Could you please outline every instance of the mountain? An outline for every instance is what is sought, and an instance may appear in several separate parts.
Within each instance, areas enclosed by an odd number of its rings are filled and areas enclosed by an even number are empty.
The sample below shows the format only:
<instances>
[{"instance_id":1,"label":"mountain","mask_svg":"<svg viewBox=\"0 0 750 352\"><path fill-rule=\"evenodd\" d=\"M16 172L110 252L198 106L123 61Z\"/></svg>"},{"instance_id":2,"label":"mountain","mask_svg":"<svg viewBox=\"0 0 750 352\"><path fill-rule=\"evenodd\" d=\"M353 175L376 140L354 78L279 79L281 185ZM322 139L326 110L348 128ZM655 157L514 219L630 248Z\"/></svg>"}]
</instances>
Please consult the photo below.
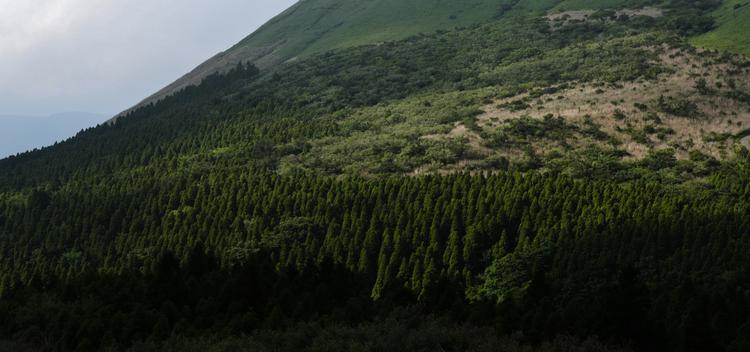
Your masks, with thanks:
<instances>
[{"instance_id":1,"label":"mountain","mask_svg":"<svg viewBox=\"0 0 750 352\"><path fill-rule=\"evenodd\" d=\"M66 112L43 117L35 116L0 116L0 157L6 157L13 154L20 153L37 148L41 148L66 139L84 129L89 128L105 121L106 115L81 112Z\"/></svg>"},{"instance_id":2,"label":"mountain","mask_svg":"<svg viewBox=\"0 0 750 352\"><path fill-rule=\"evenodd\" d=\"M483 0L468 2L456 2L440 0L397 1L393 0L359 1L330 0L302 0L271 20L255 32L230 49L215 56L175 82L145 100L141 105L159 100L188 86L198 84L208 75L218 72L225 72L240 63L250 62L263 69L271 67L283 62L334 49L400 39L423 32L428 33L440 29L449 29L488 21L502 12L503 3L492 0Z\"/></svg>"},{"instance_id":3,"label":"mountain","mask_svg":"<svg viewBox=\"0 0 750 352\"><path fill-rule=\"evenodd\" d=\"M59 144L0 160L0 317L0 350L224 351L229 350L320 351L450 350L459 351L745 351L750 345L750 231L750 59L739 50L696 43L729 27L723 14L732 0L466 1L301 1L226 53L222 64L210 60L188 83L124 114L112 123L87 129Z\"/></svg>"},{"instance_id":4,"label":"mountain","mask_svg":"<svg viewBox=\"0 0 750 352\"><path fill-rule=\"evenodd\" d=\"M241 63L252 63L262 69L271 68L281 63L336 49L403 39L414 35L485 23L505 16L532 13L543 14L550 9L596 9L603 7L639 6L654 1L642 0L615 0L591 3L574 0L478 0L468 1L422 0L400 1L392 0L351 1L343 0L301 0L231 48L213 57L190 72L137 105L141 106L158 101L186 87L198 84L210 74L225 72Z\"/></svg>"}]
</instances>

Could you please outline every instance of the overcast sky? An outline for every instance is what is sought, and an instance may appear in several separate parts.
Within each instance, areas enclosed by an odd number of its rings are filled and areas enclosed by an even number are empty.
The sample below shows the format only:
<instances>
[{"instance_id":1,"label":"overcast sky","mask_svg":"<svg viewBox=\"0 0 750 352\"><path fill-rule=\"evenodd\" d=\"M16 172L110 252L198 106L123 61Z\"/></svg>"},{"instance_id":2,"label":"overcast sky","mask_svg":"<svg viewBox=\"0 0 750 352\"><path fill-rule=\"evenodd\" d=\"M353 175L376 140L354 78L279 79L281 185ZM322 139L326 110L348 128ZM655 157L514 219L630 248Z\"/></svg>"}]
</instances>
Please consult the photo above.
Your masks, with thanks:
<instances>
[{"instance_id":1,"label":"overcast sky","mask_svg":"<svg viewBox=\"0 0 750 352\"><path fill-rule=\"evenodd\" d=\"M112 115L127 108L176 79L210 57L236 43L266 21L293 4L296 0L0 0L0 115L44 115L72 111L84 111Z\"/></svg>"}]
</instances>

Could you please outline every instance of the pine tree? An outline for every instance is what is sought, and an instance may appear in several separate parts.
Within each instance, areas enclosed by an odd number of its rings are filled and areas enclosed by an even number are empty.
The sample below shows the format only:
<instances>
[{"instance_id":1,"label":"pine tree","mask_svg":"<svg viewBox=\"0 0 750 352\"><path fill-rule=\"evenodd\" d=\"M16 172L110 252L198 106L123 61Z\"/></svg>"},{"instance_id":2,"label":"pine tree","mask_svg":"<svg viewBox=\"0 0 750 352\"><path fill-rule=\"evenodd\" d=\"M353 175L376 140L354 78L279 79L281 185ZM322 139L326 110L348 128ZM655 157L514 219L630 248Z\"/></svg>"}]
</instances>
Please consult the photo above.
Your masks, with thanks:
<instances>
[{"instance_id":1,"label":"pine tree","mask_svg":"<svg viewBox=\"0 0 750 352\"><path fill-rule=\"evenodd\" d=\"M385 229L383 235L383 240L378 257L377 264L377 271L376 280L371 293L371 297L376 300L380 298L384 290L391 279L388 267L389 269L391 246L391 237L388 229Z\"/></svg>"},{"instance_id":2,"label":"pine tree","mask_svg":"<svg viewBox=\"0 0 750 352\"><path fill-rule=\"evenodd\" d=\"M454 206L451 218L451 227L450 232L444 253L443 254L443 261L447 266L447 270L448 276L455 279L460 275L462 263L461 259L462 247L462 242L463 220L462 222L460 211L458 206Z\"/></svg>"}]
</instances>

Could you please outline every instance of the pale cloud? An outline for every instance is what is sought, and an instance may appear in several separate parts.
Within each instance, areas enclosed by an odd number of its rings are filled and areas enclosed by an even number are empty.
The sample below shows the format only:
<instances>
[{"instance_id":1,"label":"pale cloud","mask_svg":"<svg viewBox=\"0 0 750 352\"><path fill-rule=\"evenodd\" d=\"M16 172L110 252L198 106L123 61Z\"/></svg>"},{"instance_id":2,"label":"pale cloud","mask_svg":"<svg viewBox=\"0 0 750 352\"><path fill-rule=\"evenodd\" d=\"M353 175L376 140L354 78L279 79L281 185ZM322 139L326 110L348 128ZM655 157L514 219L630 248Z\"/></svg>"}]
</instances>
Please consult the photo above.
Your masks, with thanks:
<instances>
[{"instance_id":1,"label":"pale cloud","mask_svg":"<svg viewBox=\"0 0 750 352\"><path fill-rule=\"evenodd\" d=\"M294 0L17 0L0 0L0 114L47 114L64 111L89 111L116 113L134 104L180 76L209 57L237 42L271 17L293 4Z\"/></svg>"},{"instance_id":2,"label":"pale cloud","mask_svg":"<svg viewBox=\"0 0 750 352\"><path fill-rule=\"evenodd\" d=\"M81 25L87 15L86 11L85 0L28 0L24 1L12 0L0 0L0 39L0 55L11 58L15 55L22 54L48 41L55 40L63 40L77 25Z\"/></svg>"}]
</instances>

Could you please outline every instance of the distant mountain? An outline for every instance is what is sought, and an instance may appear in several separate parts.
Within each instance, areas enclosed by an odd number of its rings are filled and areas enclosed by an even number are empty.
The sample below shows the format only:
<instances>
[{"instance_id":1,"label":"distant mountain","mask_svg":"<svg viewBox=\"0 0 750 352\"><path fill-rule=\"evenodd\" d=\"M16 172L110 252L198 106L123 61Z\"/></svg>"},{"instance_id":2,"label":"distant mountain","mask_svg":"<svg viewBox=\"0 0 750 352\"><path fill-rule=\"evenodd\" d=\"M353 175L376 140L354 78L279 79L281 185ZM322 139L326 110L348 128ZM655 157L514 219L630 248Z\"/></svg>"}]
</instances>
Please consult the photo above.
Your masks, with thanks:
<instances>
[{"instance_id":1,"label":"distant mountain","mask_svg":"<svg viewBox=\"0 0 750 352\"><path fill-rule=\"evenodd\" d=\"M106 120L107 115L83 112L67 112L44 116L6 116L0 115L0 158L38 148L48 146L71 137L83 129L95 126Z\"/></svg>"}]
</instances>

